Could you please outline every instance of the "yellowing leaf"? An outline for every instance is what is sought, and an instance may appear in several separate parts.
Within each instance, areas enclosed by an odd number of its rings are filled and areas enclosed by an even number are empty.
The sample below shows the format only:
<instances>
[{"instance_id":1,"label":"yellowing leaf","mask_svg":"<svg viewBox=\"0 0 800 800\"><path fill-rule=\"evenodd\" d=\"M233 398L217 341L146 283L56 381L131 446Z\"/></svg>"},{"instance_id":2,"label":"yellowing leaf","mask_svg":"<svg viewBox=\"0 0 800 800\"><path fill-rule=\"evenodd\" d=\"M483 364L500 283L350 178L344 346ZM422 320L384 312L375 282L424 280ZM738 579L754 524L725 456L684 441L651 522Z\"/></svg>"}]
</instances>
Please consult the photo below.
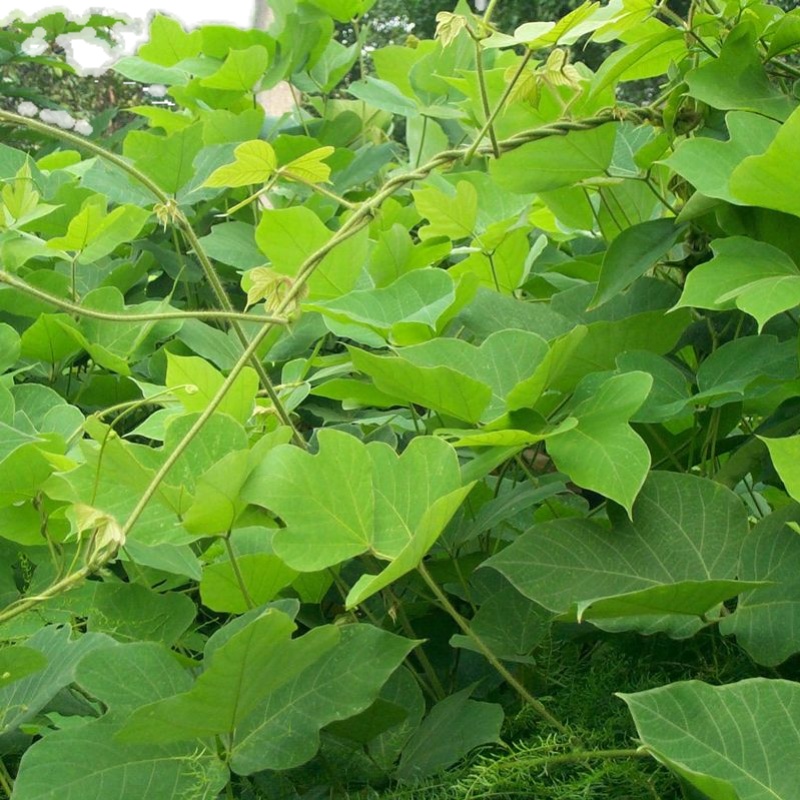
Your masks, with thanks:
<instances>
[{"instance_id":1,"label":"yellowing leaf","mask_svg":"<svg viewBox=\"0 0 800 800\"><path fill-rule=\"evenodd\" d=\"M280 303L293 282L291 278L277 272L273 269L268 267L257 267L245 273L242 283L247 292L247 308L263 300L268 310L274 310Z\"/></svg>"},{"instance_id":2,"label":"yellowing leaf","mask_svg":"<svg viewBox=\"0 0 800 800\"><path fill-rule=\"evenodd\" d=\"M331 168L323 161L334 153L335 148L331 146L324 146L313 150L292 161L281 168L281 172L287 177L310 183L318 183L327 182L330 176Z\"/></svg>"},{"instance_id":3,"label":"yellowing leaf","mask_svg":"<svg viewBox=\"0 0 800 800\"><path fill-rule=\"evenodd\" d=\"M265 182L275 173L277 166L277 162L274 150L269 143L261 140L252 140L237 146L234 151L235 161L216 169L205 182L203 186L216 187L237 187Z\"/></svg>"},{"instance_id":4,"label":"yellowing leaf","mask_svg":"<svg viewBox=\"0 0 800 800\"><path fill-rule=\"evenodd\" d=\"M467 19L462 15L442 11L436 14L436 19L437 25L435 34L436 38L440 39L443 48L449 47L457 37L459 33L467 27Z\"/></svg>"}]
</instances>

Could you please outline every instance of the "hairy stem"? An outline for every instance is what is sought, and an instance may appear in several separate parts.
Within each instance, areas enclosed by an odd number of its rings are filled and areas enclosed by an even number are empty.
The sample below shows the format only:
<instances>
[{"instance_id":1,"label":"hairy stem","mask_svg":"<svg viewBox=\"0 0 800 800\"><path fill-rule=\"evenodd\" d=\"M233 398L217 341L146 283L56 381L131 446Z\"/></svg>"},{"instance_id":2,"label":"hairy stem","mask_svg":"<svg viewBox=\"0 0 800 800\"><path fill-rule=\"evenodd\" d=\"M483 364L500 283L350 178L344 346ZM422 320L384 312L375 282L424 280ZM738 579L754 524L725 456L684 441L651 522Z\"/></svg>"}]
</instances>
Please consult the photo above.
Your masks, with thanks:
<instances>
[{"instance_id":1,"label":"hairy stem","mask_svg":"<svg viewBox=\"0 0 800 800\"><path fill-rule=\"evenodd\" d=\"M262 323L267 322L278 325L288 325L288 320L278 317L266 316L257 316L235 311L218 311L214 310L189 312L176 310L164 312L142 313L117 313L88 308L47 293L6 272L0 271L0 282L62 310L76 315L105 321L120 322L139 322L194 319L203 320L237 320L249 323Z\"/></svg>"}]
</instances>

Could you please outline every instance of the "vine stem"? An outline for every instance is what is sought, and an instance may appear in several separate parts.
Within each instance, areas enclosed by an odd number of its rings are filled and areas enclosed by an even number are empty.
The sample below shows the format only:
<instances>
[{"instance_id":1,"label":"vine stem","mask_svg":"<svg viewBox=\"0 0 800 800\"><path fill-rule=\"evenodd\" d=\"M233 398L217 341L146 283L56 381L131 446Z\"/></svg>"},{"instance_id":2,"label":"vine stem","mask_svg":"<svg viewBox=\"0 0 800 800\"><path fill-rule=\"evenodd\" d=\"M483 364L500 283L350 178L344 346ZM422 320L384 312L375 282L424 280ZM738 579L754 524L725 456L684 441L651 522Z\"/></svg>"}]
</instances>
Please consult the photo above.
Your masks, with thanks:
<instances>
[{"instance_id":1,"label":"vine stem","mask_svg":"<svg viewBox=\"0 0 800 800\"><path fill-rule=\"evenodd\" d=\"M186 312L178 310L166 312L140 313L128 313L124 314L102 311L85 307L62 299L43 291L8 273L0 270L0 283L6 284L26 294L70 313L94 319L116 322L139 322L194 319L205 320L237 320L249 323L263 323L267 322L278 325L288 325L288 319L269 316L257 316L235 311L228 312L215 310Z\"/></svg>"},{"instance_id":2,"label":"vine stem","mask_svg":"<svg viewBox=\"0 0 800 800\"><path fill-rule=\"evenodd\" d=\"M419 168L390 179L369 200L365 201L325 244L309 256L300 267L295 281L289 288L276 309L278 316L292 307L303 292L305 283L325 256L333 249L369 223L379 207L385 200L405 185L425 178L437 167L456 162L464 158L467 152L466 148L456 148L439 153ZM273 327L267 322L248 346L208 405L154 476L123 526L123 533L127 537L168 472L180 457L220 403L240 372ZM615 121L613 113L576 122L563 121L528 131L499 143L501 150L514 148L526 142L557 135L563 135L572 130L588 129Z\"/></svg>"},{"instance_id":3,"label":"vine stem","mask_svg":"<svg viewBox=\"0 0 800 800\"><path fill-rule=\"evenodd\" d=\"M476 634L467 621L455 608L428 571L422 561L417 568L418 572L446 611L456 623L465 635L469 637L484 656L494 668L517 693L523 701L527 704L544 720L556 730L572 739L573 735L563 723L550 713L543 703L532 695L505 666L478 634Z\"/></svg>"},{"instance_id":4,"label":"vine stem","mask_svg":"<svg viewBox=\"0 0 800 800\"><path fill-rule=\"evenodd\" d=\"M492 117L491 108L488 95L483 60L483 52L479 39L475 37L474 42L476 54L476 67L482 105L485 119L488 123ZM495 130L493 125L489 123L487 128L493 152L494 158L499 158L500 152Z\"/></svg>"},{"instance_id":5,"label":"vine stem","mask_svg":"<svg viewBox=\"0 0 800 800\"><path fill-rule=\"evenodd\" d=\"M498 4L499 0L490 0L490 1L484 13L482 20L484 25L488 26L491 20L491 18Z\"/></svg>"},{"instance_id":6,"label":"vine stem","mask_svg":"<svg viewBox=\"0 0 800 800\"><path fill-rule=\"evenodd\" d=\"M466 152L464 156L464 163L468 165L478 149L481 141L488 131L492 129L493 123L503 108L514 87L521 76L528 62L532 56L533 51L528 48L518 68L503 93L495 108L488 117L472 144Z\"/></svg>"},{"instance_id":7,"label":"vine stem","mask_svg":"<svg viewBox=\"0 0 800 800\"><path fill-rule=\"evenodd\" d=\"M197 258L221 308L228 314L235 311L224 287L189 220L171 197L158 186L154 181L125 159L80 136L12 112L0 110L0 119L47 135L88 151L116 166L147 188L162 205L169 210L170 216L182 230L187 242ZM281 422L291 429L293 441L299 446L307 449L307 444L296 428L274 389L264 366L253 349L251 355L252 365L258 375L260 381L274 407ZM248 350L248 337L237 320L231 319L230 324L244 349Z\"/></svg>"}]
</instances>

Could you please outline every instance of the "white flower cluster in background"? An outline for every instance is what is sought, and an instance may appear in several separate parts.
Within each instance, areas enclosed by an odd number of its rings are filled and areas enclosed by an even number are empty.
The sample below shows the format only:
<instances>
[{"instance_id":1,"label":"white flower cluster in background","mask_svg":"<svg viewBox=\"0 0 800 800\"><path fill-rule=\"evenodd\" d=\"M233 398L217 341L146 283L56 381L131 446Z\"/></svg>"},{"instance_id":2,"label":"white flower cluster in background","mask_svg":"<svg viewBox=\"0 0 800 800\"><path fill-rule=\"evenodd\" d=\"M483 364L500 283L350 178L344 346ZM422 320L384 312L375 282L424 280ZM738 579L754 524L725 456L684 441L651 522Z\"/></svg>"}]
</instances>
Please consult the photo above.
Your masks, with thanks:
<instances>
[{"instance_id":1,"label":"white flower cluster in background","mask_svg":"<svg viewBox=\"0 0 800 800\"><path fill-rule=\"evenodd\" d=\"M88 121L84 120L77 120L68 112L64 110L44 109L39 109L32 101L21 101L17 107L17 112L22 116L31 118L38 115L41 121L56 126L65 130L72 130L77 133L88 137L93 131L92 127Z\"/></svg>"}]
</instances>

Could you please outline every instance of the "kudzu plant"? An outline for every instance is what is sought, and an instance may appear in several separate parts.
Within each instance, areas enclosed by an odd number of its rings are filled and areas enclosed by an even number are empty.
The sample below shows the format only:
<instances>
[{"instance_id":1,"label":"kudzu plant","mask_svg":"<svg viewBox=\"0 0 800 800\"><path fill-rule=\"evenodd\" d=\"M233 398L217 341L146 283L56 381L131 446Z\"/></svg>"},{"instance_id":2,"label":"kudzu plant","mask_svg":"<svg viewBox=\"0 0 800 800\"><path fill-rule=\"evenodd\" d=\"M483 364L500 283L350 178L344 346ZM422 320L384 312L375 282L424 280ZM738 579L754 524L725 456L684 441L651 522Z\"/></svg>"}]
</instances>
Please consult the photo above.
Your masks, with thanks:
<instances>
[{"instance_id":1,"label":"kudzu plant","mask_svg":"<svg viewBox=\"0 0 800 800\"><path fill-rule=\"evenodd\" d=\"M364 52L361 20L375 0L284 0L268 32L210 24L188 32L168 16L154 15L147 42L113 69L135 85L164 87L165 102L126 108L128 123L105 138L96 121L91 139L50 125L30 107L0 111L0 539L0 788L13 800L183 798L621 796L794 799L800 782L800 581L800 370L797 345L800 298L800 109L800 12L748 0L692 0L685 15L655 0L587 1L557 21L532 20L509 32L492 24L498 0L477 16L466 2L438 15L437 36ZM259 93L285 80L293 86L294 110L276 115ZM603 44L610 53L595 73L580 61L586 43Z\"/></svg>"}]
</instances>

